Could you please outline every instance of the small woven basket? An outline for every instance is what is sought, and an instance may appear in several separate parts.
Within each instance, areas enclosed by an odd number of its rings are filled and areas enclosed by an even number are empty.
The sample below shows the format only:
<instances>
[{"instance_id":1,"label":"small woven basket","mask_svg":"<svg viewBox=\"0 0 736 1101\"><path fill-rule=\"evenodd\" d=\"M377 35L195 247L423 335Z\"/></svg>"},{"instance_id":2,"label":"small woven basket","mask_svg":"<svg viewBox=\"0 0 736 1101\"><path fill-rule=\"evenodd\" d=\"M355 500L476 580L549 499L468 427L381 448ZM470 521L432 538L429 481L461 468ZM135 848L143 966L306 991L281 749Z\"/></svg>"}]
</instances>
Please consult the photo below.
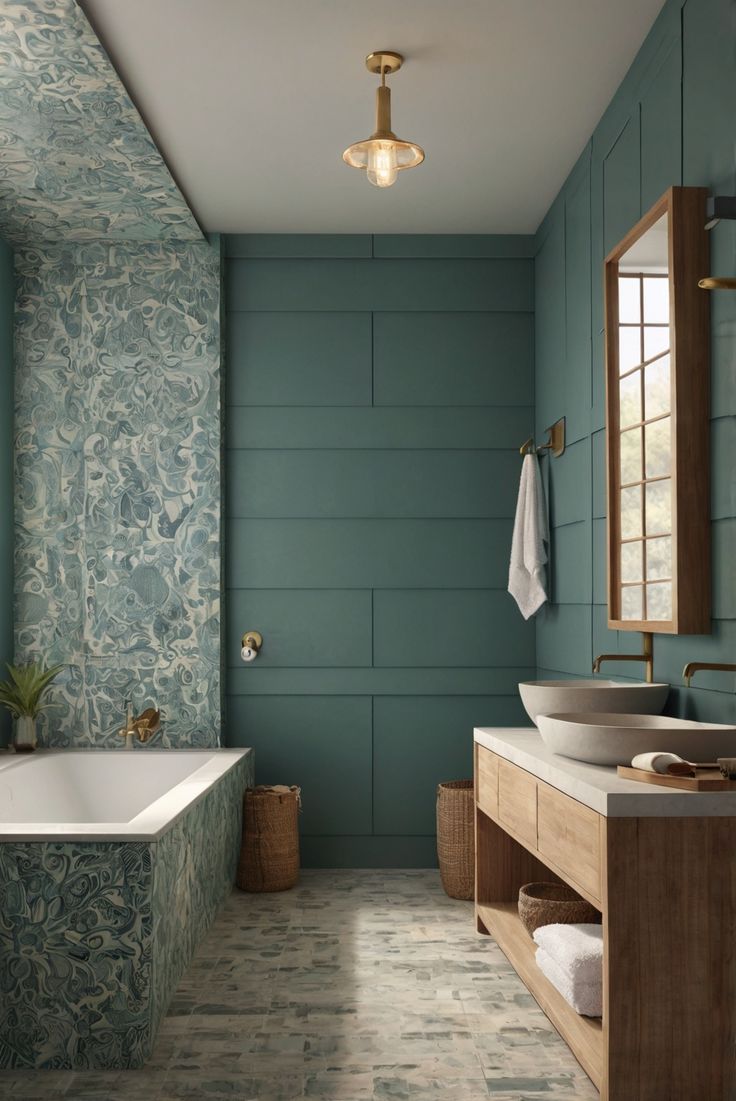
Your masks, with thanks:
<instances>
[{"instance_id":1,"label":"small woven basket","mask_svg":"<svg viewBox=\"0 0 736 1101\"><path fill-rule=\"evenodd\" d=\"M442 884L447 895L453 898L466 900L474 898L474 856L473 785L472 779L442 783L438 786L436 808L437 838L437 851Z\"/></svg>"},{"instance_id":2,"label":"small woven basket","mask_svg":"<svg viewBox=\"0 0 736 1101\"><path fill-rule=\"evenodd\" d=\"M531 937L537 928L550 924L598 923L602 920L600 913L570 887L564 884L544 882L526 884L519 889L518 907L519 917Z\"/></svg>"},{"instance_id":3,"label":"small woven basket","mask_svg":"<svg viewBox=\"0 0 736 1101\"><path fill-rule=\"evenodd\" d=\"M290 889L297 883L299 874L299 849L298 816L301 804L301 793L299 787L273 786L259 786L245 791L244 800L243 835L236 883L240 889L250 892L276 892Z\"/></svg>"}]
</instances>

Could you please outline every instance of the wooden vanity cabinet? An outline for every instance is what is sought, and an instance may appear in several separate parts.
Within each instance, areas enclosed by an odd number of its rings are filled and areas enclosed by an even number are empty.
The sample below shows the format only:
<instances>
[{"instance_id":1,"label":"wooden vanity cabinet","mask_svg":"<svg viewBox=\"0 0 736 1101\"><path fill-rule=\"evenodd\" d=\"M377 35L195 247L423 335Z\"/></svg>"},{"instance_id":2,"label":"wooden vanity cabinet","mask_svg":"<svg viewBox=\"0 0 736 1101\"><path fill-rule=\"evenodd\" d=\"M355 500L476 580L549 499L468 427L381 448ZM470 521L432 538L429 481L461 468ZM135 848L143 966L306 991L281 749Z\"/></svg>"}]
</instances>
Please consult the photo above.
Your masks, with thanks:
<instances>
[{"instance_id":1,"label":"wooden vanity cabinet","mask_svg":"<svg viewBox=\"0 0 736 1101\"><path fill-rule=\"evenodd\" d=\"M476 923L479 933L492 935L551 1021L607 1101L735 1101L736 1089L736 819L732 817L605 817L481 745L475 744L476 829ZM518 890L523 884L540 879L565 881L602 911L604 938L603 1017L595 1020L577 1015L536 967L535 945L517 917Z\"/></svg>"}]
</instances>

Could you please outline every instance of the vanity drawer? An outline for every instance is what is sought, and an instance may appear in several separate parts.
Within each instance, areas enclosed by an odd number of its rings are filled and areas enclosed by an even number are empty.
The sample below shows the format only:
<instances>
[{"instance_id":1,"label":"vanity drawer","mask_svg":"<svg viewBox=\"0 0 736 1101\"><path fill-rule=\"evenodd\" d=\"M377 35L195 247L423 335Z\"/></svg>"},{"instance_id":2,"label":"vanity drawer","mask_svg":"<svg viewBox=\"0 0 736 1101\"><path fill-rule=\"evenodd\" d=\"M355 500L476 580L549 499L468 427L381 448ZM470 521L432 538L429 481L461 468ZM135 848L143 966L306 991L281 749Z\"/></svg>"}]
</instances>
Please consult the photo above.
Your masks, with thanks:
<instances>
[{"instance_id":1,"label":"vanity drawer","mask_svg":"<svg viewBox=\"0 0 736 1101\"><path fill-rule=\"evenodd\" d=\"M476 745L477 802L480 808L485 814L494 819L498 818L498 789L499 759L497 755L482 746Z\"/></svg>"},{"instance_id":2,"label":"vanity drawer","mask_svg":"<svg viewBox=\"0 0 736 1101\"><path fill-rule=\"evenodd\" d=\"M600 816L593 810L540 781L538 787L537 813L538 849L542 859L546 856L564 873L588 892L596 899L601 900Z\"/></svg>"},{"instance_id":3,"label":"vanity drawer","mask_svg":"<svg viewBox=\"0 0 736 1101\"><path fill-rule=\"evenodd\" d=\"M498 816L499 821L508 827L519 839L533 848L537 846L537 781L532 775L503 759L499 759Z\"/></svg>"}]
</instances>

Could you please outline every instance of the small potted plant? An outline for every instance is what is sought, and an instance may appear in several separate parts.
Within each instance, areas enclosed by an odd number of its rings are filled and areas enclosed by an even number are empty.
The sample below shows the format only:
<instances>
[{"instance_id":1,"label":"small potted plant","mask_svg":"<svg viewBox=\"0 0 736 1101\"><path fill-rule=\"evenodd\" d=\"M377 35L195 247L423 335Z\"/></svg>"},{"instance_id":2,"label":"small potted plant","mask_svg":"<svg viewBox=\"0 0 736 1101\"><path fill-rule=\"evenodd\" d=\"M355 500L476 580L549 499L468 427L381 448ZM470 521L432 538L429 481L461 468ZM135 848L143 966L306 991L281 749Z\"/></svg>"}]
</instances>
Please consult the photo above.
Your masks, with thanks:
<instances>
[{"instance_id":1,"label":"small potted plant","mask_svg":"<svg viewBox=\"0 0 736 1101\"><path fill-rule=\"evenodd\" d=\"M7 665L9 679L0 683L0 705L4 706L13 714L15 721L15 730L13 744L16 752L29 752L34 750L37 744L36 729L36 719L45 706L41 701L47 689L64 666L58 665L45 669L40 662L33 662L28 664L19 666Z\"/></svg>"}]
</instances>

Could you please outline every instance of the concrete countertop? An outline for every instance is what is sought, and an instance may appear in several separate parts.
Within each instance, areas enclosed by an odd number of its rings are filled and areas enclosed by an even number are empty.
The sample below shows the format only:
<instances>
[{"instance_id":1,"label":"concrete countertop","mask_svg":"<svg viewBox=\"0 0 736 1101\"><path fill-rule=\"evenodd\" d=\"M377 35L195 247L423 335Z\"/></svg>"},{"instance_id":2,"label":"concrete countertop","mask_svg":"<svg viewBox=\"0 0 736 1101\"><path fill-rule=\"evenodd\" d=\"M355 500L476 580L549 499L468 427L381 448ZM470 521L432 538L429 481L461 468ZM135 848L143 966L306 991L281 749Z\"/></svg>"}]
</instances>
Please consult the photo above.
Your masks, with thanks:
<instances>
[{"instance_id":1,"label":"concrete countertop","mask_svg":"<svg viewBox=\"0 0 736 1101\"><path fill-rule=\"evenodd\" d=\"M716 817L736 815L736 791L720 792L696 792L663 787L620 779L615 768L584 763L557 755L548 750L536 728L475 728L474 741L601 814L608 817Z\"/></svg>"}]
</instances>

